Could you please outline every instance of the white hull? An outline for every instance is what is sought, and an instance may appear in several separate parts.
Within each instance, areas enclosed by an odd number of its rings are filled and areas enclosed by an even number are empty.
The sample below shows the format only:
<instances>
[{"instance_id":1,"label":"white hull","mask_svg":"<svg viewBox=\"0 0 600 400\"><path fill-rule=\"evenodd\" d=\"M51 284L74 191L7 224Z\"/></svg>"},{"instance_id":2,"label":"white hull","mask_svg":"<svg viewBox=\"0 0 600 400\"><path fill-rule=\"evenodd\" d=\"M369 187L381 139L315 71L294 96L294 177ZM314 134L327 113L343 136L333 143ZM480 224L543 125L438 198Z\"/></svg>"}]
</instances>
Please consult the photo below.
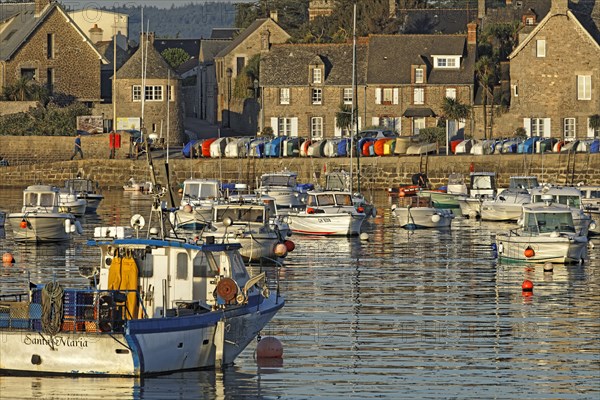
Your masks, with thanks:
<instances>
[{"instance_id":1,"label":"white hull","mask_svg":"<svg viewBox=\"0 0 600 400\"><path fill-rule=\"evenodd\" d=\"M327 213L309 214L302 212L298 213L292 213L288 214L289 226L294 233L314 235L341 235L350 236L360 234L360 228L365 218L365 214L353 215L348 213L338 214Z\"/></svg>"},{"instance_id":2,"label":"white hull","mask_svg":"<svg viewBox=\"0 0 600 400\"><path fill-rule=\"evenodd\" d=\"M223 232L213 232L207 231L203 236L204 240L207 237L214 237L215 243L238 243L242 246L239 251L242 257L248 261L258 261L262 258L276 259L277 257L274 252L276 245L281 241L275 232L265 233L259 233L255 231L250 231L246 230L241 233L234 228L228 230L226 237Z\"/></svg>"},{"instance_id":3,"label":"white hull","mask_svg":"<svg viewBox=\"0 0 600 400\"><path fill-rule=\"evenodd\" d=\"M403 228L413 229L424 228L446 228L451 226L453 215L450 211L440 209L425 207L397 207L392 212Z\"/></svg>"},{"instance_id":4,"label":"white hull","mask_svg":"<svg viewBox=\"0 0 600 400\"><path fill-rule=\"evenodd\" d=\"M481 206L481 219L491 221L515 221L519 219L522 213L522 204L508 203L503 203L492 201L484 201Z\"/></svg>"},{"instance_id":5,"label":"white hull","mask_svg":"<svg viewBox=\"0 0 600 400\"><path fill-rule=\"evenodd\" d=\"M306 195L295 190L294 189L281 187L282 188L263 188L258 190L259 194L275 198L275 203L278 208L291 208L302 207L305 205Z\"/></svg>"},{"instance_id":6,"label":"white hull","mask_svg":"<svg viewBox=\"0 0 600 400\"><path fill-rule=\"evenodd\" d=\"M481 215L481 207L482 203L481 199L464 197L458 197L458 201L462 214L466 216L473 217L477 217Z\"/></svg>"},{"instance_id":7,"label":"white hull","mask_svg":"<svg viewBox=\"0 0 600 400\"><path fill-rule=\"evenodd\" d=\"M558 237L546 236L522 236L506 234L497 234L496 241L499 258L509 261L536 263L541 263L546 262L567 264L570 263L578 263L586 257L587 253L587 238L583 236L572 236L562 235ZM525 251L528 246L532 248L535 254L531 257L525 257Z\"/></svg>"},{"instance_id":8,"label":"white hull","mask_svg":"<svg viewBox=\"0 0 600 400\"><path fill-rule=\"evenodd\" d=\"M13 237L15 241L43 242L52 242L65 241L71 239L71 233L66 231L65 225L65 221L74 222L74 218L71 214L61 213L42 213L38 214L30 212L28 213L12 213L7 215L6 219L11 227L13 232ZM21 227L21 223L24 219L28 224L25 228Z\"/></svg>"},{"instance_id":9,"label":"white hull","mask_svg":"<svg viewBox=\"0 0 600 400\"><path fill-rule=\"evenodd\" d=\"M259 305L247 306L223 312L222 310L190 316L130 321L124 334L88 332L65 332L52 336L31 330L2 330L3 339L0 343L0 370L24 373L138 376L191 369L205 368L231 364L283 305L282 299L276 304L274 294ZM217 329L220 318L225 320L222 363L217 355L219 347Z\"/></svg>"}]
</instances>

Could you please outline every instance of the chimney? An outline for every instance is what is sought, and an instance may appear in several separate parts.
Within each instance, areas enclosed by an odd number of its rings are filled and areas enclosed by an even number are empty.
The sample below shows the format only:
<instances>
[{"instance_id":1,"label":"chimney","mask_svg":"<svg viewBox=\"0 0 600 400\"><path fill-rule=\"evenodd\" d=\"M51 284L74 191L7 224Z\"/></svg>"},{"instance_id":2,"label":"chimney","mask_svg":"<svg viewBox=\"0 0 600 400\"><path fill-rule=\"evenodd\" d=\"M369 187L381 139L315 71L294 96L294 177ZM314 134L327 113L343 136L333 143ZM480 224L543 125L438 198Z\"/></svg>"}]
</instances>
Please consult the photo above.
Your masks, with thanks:
<instances>
[{"instance_id":1,"label":"chimney","mask_svg":"<svg viewBox=\"0 0 600 400\"><path fill-rule=\"evenodd\" d=\"M554 14L566 14L566 13L568 9L568 0L552 0L550 12Z\"/></svg>"},{"instance_id":2,"label":"chimney","mask_svg":"<svg viewBox=\"0 0 600 400\"><path fill-rule=\"evenodd\" d=\"M271 10L270 13L270 17L273 21L278 22L278 14L277 10Z\"/></svg>"},{"instance_id":3,"label":"chimney","mask_svg":"<svg viewBox=\"0 0 600 400\"><path fill-rule=\"evenodd\" d=\"M102 41L103 35L103 30L96 25L98 24L94 24L94 25L89 31L89 36L92 43L96 44L101 41Z\"/></svg>"},{"instance_id":4,"label":"chimney","mask_svg":"<svg viewBox=\"0 0 600 400\"><path fill-rule=\"evenodd\" d=\"M43 11L51 2L51 0L35 0L35 17L39 17Z\"/></svg>"},{"instance_id":5,"label":"chimney","mask_svg":"<svg viewBox=\"0 0 600 400\"><path fill-rule=\"evenodd\" d=\"M478 18L481 20L485 18L486 12L486 4L485 0L478 0ZM510 0L506 0L508 1Z\"/></svg>"},{"instance_id":6,"label":"chimney","mask_svg":"<svg viewBox=\"0 0 600 400\"><path fill-rule=\"evenodd\" d=\"M145 32L141 35L140 40L140 44L144 43L145 44L147 40L149 45L154 45L155 33L153 32Z\"/></svg>"},{"instance_id":7,"label":"chimney","mask_svg":"<svg viewBox=\"0 0 600 400\"><path fill-rule=\"evenodd\" d=\"M261 51L269 51L270 49L270 32L268 29L264 30L260 33L261 41Z\"/></svg>"},{"instance_id":8,"label":"chimney","mask_svg":"<svg viewBox=\"0 0 600 400\"><path fill-rule=\"evenodd\" d=\"M467 44L472 45L476 45L477 41L477 24L472 22L467 24L467 31L468 29L467 38Z\"/></svg>"}]
</instances>

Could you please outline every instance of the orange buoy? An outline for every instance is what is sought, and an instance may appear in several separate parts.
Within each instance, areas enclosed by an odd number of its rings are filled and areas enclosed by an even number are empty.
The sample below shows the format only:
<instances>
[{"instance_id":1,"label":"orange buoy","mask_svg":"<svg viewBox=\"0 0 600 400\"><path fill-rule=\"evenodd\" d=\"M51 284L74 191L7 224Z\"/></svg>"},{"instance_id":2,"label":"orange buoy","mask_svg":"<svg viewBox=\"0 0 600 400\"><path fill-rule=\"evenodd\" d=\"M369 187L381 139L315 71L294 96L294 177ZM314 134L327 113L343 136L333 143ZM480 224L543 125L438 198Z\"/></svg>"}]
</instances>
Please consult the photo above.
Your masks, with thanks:
<instances>
[{"instance_id":1,"label":"orange buoy","mask_svg":"<svg viewBox=\"0 0 600 400\"><path fill-rule=\"evenodd\" d=\"M522 290L525 292L532 292L533 290L533 282L532 282L529 280L525 280L522 284Z\"/></svg>"},{"instance_id":2,"label":"orange buoy","mask_svg":"<svg viewBox=\"0 0 600 400\"><path fill-rule=\"evenodd\" d=\"M313 214L315 213L315 209L311 207L310 207L306 209L307 214Z\"/></svg>"},{"instance_id":3,"label":"orange buoy","mask_svg":"<svg viewBox=\"0 0 600 400\"><path fill-rule=\"evenodd\" d=\"M263 337L258 343L256 349L257 358L282 358L283 354L283 346L281 342L277 338L273 337Z\"/></svg>"},{"instance_id":4,"label":"orange buoy","mask_svg":"<svg viewBox=\"0 0 600 400\"><path fill-rule=\"evenodd\" d=\"M360 206L357 208L358 213L359 212L360 213L364 213L364 208Z\"/></svg>"},{"instance_id":5,"label":"orange buoy","mask_svg":"<svg viewBox=\"0 0 600 400\"><path fill-rule=\"evenodd\" d=\"M524 251L524 255L526 258L530 258L535 256L535 253L534 249L530 246L528 246Z\"/></svg>"},{"instance_id":6,"label":"orange buoy","mask_svg":"<svg viewBox=\"0 0 600 400\"><path fill-rule=\"evenodd\" d=\"M274 254L278 256L279 257L285 257L287 254L287 246L283 243L279 243L275 245L274 250Z\"/></svg>"},{"instance_id":7,"label":"orange buoy","mask_svg":"<svg viewBox=\"0 0 600 400\"><path fill-rule=\"evenodd\" d=\"M12 254L8 252L6 252L5 254L4 252L2 259L3 263L14 263L14 258Z\"/></svg>"},{"instance_id":8,"label":"orange buoy","mask_svg":"<svg viewBox=\"0 0 600 400\"><path fill-rule=\"evenodd\" d=\"M406 195L405 191L402 189L400 189L399 192L398 196L401 197L405 197Z\"/></svg>"},{"instance_id":9,"label":"orange buoy","mask_svg":"<svg viewBox=\"0 0 600 400\"><path fill-rule=\"evenodd\" d=\"M295 243L293 241L289 240L285 240L283 243L286 247L287 251L290 252L294 251L295 247Z\"/></svg>"},{"instance_id":10,"label":"orange buoy","mask_svg":"<svg viewBox=\"0 0 600 400\"><path fill-rule=\"evenodd\" d=\"M28 224L27 225L27 221L23 220L20 223L20 227L24 229L26 229Z\"/></svg>"}]
</instances>

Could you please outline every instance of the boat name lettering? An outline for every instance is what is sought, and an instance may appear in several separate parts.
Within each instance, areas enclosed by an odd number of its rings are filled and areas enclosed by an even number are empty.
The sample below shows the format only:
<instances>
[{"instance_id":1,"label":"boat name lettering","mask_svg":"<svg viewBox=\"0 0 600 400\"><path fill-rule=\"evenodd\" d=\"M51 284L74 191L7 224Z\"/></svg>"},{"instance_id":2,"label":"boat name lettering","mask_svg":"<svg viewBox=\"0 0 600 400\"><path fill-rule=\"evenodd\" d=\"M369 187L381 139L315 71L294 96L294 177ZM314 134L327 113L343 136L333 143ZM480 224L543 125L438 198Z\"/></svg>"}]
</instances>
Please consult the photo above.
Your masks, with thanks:
<instances>
[{"instance_id":1,"label":"boat name lettering","mask_svg":"<svg viewBox=\"0 0 600 400\"><path fill-rule=\"evenodd\" d=\"M88 341L82 338L72 338L60 336L51 337L47 338L34 336L28 334L23 337L23 343L26 345L44 345L60 347L73 347L88 348Z\"/></svg>"},{"instance_id":2,"label":"boat name lettering","mask_svg":"<svg viewBox=\"0 0 600 400\"><path fill-rule=\"evenodd\" d=\"M321 223L327 223L331 222L331 219L329 218L318 218L318 222Z\"/></svg>"}]
</instances>

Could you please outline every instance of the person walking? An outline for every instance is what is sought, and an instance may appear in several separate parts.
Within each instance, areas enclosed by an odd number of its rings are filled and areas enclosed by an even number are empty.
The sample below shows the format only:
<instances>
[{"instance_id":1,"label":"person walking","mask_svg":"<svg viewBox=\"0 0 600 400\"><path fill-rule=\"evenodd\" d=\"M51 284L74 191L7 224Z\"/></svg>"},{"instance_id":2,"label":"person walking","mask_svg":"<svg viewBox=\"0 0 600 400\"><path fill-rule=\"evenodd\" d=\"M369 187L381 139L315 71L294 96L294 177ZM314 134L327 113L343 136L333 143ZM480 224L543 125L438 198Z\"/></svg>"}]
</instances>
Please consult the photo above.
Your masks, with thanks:
<instances>
[{"instance_id":1,"label":"person walking","mask_svg":"<svg viewBox=\"0 0 600 400\"><path fill-rule=\"evenodd\" d=\"M73 160L75 156L79 153L81 157L82 160L83 158L83 154L81 144L81 134L78 133L76 139L75 137L74 148L73 153L70 159Z\"/></svg>"}]
</instances>

